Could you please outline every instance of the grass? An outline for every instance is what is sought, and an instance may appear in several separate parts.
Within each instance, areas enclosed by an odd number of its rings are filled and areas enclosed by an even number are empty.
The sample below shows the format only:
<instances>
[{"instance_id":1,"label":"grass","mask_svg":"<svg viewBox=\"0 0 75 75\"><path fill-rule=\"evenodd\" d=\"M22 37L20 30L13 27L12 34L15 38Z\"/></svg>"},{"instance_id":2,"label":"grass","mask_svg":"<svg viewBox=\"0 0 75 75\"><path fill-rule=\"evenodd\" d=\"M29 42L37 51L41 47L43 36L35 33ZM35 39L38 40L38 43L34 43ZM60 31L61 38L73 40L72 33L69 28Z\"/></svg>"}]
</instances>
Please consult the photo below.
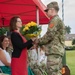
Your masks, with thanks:
<instances>
[{"instance_id":1,"label":"grass","mask_svg":"<svg viewBox=\"0 0 75 75\"><path fill-rule=\"evenodd\" d=\"M70 51L72 50L68 51L66 51L66 63L68 66L70 70L71 75L75 75L75 50Z\"/></svg>"}]
</instances>

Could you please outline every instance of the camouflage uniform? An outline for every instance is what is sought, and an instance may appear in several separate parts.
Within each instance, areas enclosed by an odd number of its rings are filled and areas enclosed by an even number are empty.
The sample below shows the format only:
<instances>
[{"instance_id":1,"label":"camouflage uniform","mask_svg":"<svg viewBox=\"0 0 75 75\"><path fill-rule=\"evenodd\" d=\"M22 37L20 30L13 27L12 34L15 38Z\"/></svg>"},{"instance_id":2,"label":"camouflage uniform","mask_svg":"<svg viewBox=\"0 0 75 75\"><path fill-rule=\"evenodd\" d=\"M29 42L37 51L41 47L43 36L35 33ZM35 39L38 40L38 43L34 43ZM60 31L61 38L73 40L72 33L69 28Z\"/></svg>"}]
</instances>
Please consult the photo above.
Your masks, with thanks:
<instances>
[{"instance_id":1,"label":"camouflage uniform","mask_svg":"<svg viewBox=\"0 0 75 75\"><path fill-rule=\"evenodd\" d=\"M37 52L36 53L33 52L33 55L32 55L32 50L28 50L28 64L32 70L34 74L34 75L46 75L45 69L46 70L46 67L45 64L42 64L40 65L38 64L38 58L36 58L37 57ZM33 57L33 56L35 56ZM35 51L36 51L36 50ZM45 73L45 74L44 74Z\"/></svg>"},{"instance_id":2,"label":"camouflage uniform","mask_svg":"<svg viewBox=\"0 0 75 75\"><path fill-rule=\"evenodd\" d=\"M40 47L42 45L44 45L46 50L45 54L47 55L47 70L48 68L47 72L48 70L48 75L61 75L61 72L60 71L62 67L62 58L64 54L64 42L65 36L64 38L65 34L65 26L61 20L58 15L57 15L53 17L51 21L50 21L48 25L48 29L45 35L41 38L39 38L39 43Z\"/></svg>"}]
</instances>

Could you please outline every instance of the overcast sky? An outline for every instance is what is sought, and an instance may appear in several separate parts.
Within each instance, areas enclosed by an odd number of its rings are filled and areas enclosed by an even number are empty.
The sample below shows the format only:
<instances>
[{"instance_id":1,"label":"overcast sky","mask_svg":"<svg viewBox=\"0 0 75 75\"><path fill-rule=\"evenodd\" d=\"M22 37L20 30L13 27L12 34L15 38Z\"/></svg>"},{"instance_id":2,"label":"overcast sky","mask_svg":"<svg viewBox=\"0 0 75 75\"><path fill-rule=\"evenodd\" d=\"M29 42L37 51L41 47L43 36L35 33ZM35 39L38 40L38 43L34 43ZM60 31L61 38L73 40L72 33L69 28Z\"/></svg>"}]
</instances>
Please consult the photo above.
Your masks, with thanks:
<instances>
[{"instance_id":1,"label":"overcast sky","mask_svg":"<svg viewBox=\"0 0 75 75\"><path fill-rule=\"evenodd\" d=\"M66 25L71 27L71 33L74 34L75 32L75 0L64 0L64 21L65 25ZM40 0L46 5L51 2L53 1L57 1L59 5L60 10L59 13L60 18L62 18L62 0Z\"/></svg>"}]
</instances>

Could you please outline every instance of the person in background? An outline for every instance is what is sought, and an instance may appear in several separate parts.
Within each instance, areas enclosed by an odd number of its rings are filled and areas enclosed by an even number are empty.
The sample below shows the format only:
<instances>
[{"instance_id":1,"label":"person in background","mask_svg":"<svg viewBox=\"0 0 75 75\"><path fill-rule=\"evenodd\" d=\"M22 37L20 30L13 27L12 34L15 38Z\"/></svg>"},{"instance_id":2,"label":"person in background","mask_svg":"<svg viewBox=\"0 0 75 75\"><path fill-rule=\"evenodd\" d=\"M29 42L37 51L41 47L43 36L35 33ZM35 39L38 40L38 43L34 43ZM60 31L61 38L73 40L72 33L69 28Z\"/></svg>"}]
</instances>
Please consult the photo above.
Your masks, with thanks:
<instances>
[{"instance_id":1,"label":"person in background","mask_svg":"<svg viewBox=\"0 0 75 75\"><path fill-rule=\"evenodd\" d=\"M45 55L45 51L46 51L44 46L42 46L37 49L40 50L39 55L39 59L38 59L39 61L39 65L45 65L46 67L47 60L47 56Z\"/></svg>"},{"instance_id":2,"label":"person in background","mask_svg":"<svg viewBox=\"0 0 75 75\"><path fill-rule=\"evenodd\" d=\"M7 74L11 74L11 68L10 70L11 62L11 58L8 52L7 53L7 49L9 45L9 40L7 36L3 35L1 36L0 37L0 67L3 73Z\"/></svg>"},{"instance_id":3,"label":"person in background","mask_svg":"<svg viewBox=\"0 0 75 75\"><path fill-rule=\"evenodd\" d=\"M27 49L31 48L33 45L33 43L36 38L33 38L27 41L23 35L22 37L22 33L21 35L20 30L22 26L22 21L20 17L19 16L15 16L11 18L10 23L10 28L11 36L11 40L13 48L12 56L11 65L11 69L12 75L28 75L28 71L27 68L28 70L27 61Z\"/></svg>"},{"instance_id":4,"label":"person in background","mask_svg":"<svg viewBox=\"0 0 75 75\"><path fill-rule=\"evenodd\" d=\"M37 50L36 45L32 45L34 46L29 49L31 50L28 50L28 65L32 68L35 63L37 63L37 58L38 60L37 55L38 57L37 53Z\"/></svg>"},{"instance_id":5,"label":"person in background","mask_svg":"<svg viewBox=\"0 0 75 75\"><path fill-rule=\"evenodd\" d=\"M31 69L31 70L34 74L35 75L46 75L46 62L47 56L46 58L45 54L44 50L45 52L43 45L42 47L38 47L35 45L31 48L29 49L32 49L28 51L28 59L29 63L28 61L29 66Z\"/></svg>"},{"instance_id":6,"label":"person in background","mask_svg":"<svg viewBox=\"0 0 75 75\"><path fill-rule=\"evenodd\" d=\"M48 28L46 33L43 37L38 39L34 42L37 42L35 43L41 46L44 45L46 49L46 52L45 53L47 57L47 71L48 75L62 75L61 71L62 67L62 58L64 55L64 51L65 49L64 48L65 44L64 46L65 40L65 26L63 22L59 17L58 15L59 7L57 2L55 1L50 3L47 5L47 7L45 11L48 16L49 18L50 16L50 20L48 24Z\"/></svg>"}]
</instances>

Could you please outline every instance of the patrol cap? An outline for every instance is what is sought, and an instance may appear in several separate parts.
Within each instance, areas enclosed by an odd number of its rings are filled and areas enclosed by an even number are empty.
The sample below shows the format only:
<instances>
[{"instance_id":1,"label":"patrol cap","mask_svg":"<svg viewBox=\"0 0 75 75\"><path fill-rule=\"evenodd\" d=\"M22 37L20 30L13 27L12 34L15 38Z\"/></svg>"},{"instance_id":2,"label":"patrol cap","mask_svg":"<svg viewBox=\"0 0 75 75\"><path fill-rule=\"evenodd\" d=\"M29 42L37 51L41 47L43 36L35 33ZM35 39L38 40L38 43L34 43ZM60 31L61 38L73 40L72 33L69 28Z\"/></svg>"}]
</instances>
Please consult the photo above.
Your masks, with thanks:
<instances>
[{"instance_id":1,"label":"patrol cap","mask_svg":"<svg viewBox=\"0 0 75 75\"><path fill-rule=\"evenodd\" d=\"M55 1L53 2L52 2L48 4L46 9L43 11L48 12L49 9L52 8L53 8L57 11L59 11L59 7L57 2Z\"/></svg>"}]
</instances>

